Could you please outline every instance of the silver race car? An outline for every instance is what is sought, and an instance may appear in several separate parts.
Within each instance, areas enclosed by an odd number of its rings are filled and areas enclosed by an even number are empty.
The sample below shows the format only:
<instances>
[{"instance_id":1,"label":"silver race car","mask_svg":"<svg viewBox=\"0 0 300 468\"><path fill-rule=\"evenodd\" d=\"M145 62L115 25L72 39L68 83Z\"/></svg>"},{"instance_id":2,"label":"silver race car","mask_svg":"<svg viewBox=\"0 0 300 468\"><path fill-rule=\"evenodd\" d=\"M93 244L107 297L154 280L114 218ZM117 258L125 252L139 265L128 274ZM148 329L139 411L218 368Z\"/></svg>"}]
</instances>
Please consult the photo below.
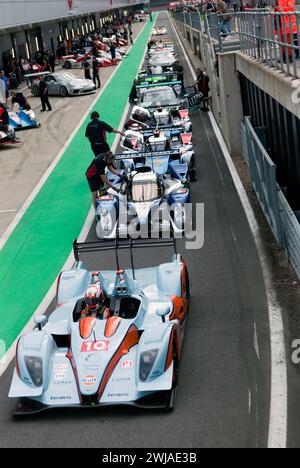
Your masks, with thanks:
<instances>
[{"instance_id":1,"label":"silver race car","mask_svg":"<svg viewBox=\"0 0 300 468\"><path fill-rule=\"evenodd\" d=\"M94 93L96 89L95 85L92 80L80 79L76 78L75 76L68 72L63 72L59 73L42 73L30 75L25 75L31 79L31 90L34 96L39 96L39 83L42 76L46 82L48 86L49 95L65 97L70 96L77 96Z\"/></svg>"},{"instance_id":2,"label":"silver race car","mask_svg":"<svg viewBox=\"0 0 300 468\"><path fill-rule=\"evenodd\" d=\"M16 348L16 365L8 397L19 399L14 414L19 415L36 413L54 407L94 407L117 404L138 406L144 408L163 408L170 409L174 408L184 329L189 309L190 295L189 274L184 260L177 252L175 240L150 240L93 242L81 244L74 243L75 264L71 270L62 272L59 276L56 301L57 307L48 319L44 316L35 318L37 328L21 337ZM175 252L170 262L152 268L134 269L133 252L135 248L145 249L149 248L164 249L175 246ZM93 254L104 251L116 253L117 269L111 271L89 272L80 260L81 254ZM85 292L88 287L97 284L102 286L106 309L109 315L105 319L96 313L86 316ZM131 250L132 268L126 271L121 269L119 261L119 250Z\"/></svg>"}]
</instances>

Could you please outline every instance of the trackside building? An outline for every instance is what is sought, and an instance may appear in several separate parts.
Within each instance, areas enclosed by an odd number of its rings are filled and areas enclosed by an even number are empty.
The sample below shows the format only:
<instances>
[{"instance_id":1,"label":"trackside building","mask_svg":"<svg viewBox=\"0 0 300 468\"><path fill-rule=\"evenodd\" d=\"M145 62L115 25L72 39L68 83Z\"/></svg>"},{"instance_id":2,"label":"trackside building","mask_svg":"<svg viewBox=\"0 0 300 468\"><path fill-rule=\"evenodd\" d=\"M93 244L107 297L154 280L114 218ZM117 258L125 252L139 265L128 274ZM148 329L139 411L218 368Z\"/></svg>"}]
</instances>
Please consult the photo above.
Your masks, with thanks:
<instances>
[{"instance_id":1,"label":"trackside building","mask_svg":"<svg viewBox=\"0 0 300 468\"><path fill-rule=\"evenodd\" d=\"M10 57L19 57L30 59L39 50L45 49L55 51L58 42L64 39L69 39L72 35L86 33L101 26L103 22L113 18L117 18L122 12L126 14L142 8L140 0L0 0L0 67L4 67Z\"/></svg>"}]
</instances>

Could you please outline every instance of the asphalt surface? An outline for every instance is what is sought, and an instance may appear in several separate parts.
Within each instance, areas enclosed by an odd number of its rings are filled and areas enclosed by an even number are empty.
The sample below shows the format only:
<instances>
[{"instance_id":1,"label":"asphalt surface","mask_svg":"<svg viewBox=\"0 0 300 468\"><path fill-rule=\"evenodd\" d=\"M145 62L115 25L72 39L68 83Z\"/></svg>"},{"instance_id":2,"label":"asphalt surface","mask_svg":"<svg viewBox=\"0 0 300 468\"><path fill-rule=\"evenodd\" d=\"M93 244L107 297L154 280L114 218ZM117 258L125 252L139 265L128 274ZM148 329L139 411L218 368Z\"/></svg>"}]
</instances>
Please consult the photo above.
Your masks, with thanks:
<instances>
[{"instance_id":1,"label":"asphalt surface","mask_svg":"<svg viewBox=\"0 0 300 468\"><path fill-rule=\"evenodd\" d=\"M270 361L268 312L261 270L254 242L240 201L207 115L198 110L193 116L194 142L197 154L198 180L192 187L193 202L205 203L205 243L203 249L185 251L184 242L180 242L180 250L184 255L189 269L192 282L192 303L186 331L176 407L172 413L155 412L125 408L109 408L94 410L54 410L37 416L15 420L10 416L14 403L7 398L13 368L12 364L0 380L0 447L146 447L182 448L188 447L266 447L268 434L270 389ZM135 253L136 266L145 266L166 260L173 252L144 252ZM113 269L112 260L109 256L94 256L84 259L90 269ZM165 13L160 13L157 24L168 26L169 36L175 39L170 23ZM186 81L193 83L186 64ZM96 239L93 227L88 239ZM178 46L179 58L184 62L182 51Z\"/></svg>"}]
</instances>

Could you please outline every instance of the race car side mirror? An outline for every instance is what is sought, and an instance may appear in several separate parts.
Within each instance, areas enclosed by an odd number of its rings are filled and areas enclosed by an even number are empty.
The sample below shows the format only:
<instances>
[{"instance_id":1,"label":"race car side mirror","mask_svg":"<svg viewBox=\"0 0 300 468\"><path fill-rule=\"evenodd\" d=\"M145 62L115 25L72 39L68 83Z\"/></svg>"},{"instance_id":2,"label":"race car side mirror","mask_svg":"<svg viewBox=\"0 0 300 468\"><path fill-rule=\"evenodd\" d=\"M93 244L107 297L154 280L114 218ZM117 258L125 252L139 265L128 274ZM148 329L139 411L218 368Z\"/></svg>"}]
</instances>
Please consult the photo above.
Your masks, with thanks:
<instances>
[{"instance_id":1,"label":"race car side mirror","mask_svg":"<svg viewBox=\"0 0 300 468\"><path fill-rule=\"evenodd\" d=\"M169 305L162 305L156 310L156 314L160 317L161 317L163 323L165 323L166 319L165 317L170 314L171 310Z\"/></svg>"},{"instance_id":2,"label":"race car side mirror","mask_svg":"<svg viewBox=\"0 0 300 468\"><path fill-rule=\"evenodd\" d=\"M41 331L43 327L47 322L47 317L44 315L40 316L36 316L34 319L34 322L36 326L37 326L40 331Z\"/></svg>"}]
</instances>

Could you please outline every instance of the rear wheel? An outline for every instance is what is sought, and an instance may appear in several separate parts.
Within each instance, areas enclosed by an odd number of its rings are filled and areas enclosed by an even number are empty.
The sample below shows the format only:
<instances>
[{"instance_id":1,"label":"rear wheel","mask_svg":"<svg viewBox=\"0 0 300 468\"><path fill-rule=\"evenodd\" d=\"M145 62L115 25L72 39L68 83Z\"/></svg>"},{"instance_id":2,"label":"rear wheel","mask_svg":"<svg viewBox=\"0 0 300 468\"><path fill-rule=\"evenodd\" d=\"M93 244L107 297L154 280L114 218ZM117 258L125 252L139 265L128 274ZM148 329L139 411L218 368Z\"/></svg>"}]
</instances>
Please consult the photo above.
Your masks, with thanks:
<instances>
[{"instance_id":1,"label":"rear wheel","mask_svg":"<svg viewBox=\"0 0 300 468\"><path fill-rule=\"evenodd\" d=\"M66 61L68 62L65 62L64 67L65 69L69 70L73 67L72 66L70 61Z\"/></svg>"},{"instance_id":2,"label":"rear wheel","mask_svg":"<svg viewBox=\"0 0 300 468\"><path fill-rule=\"evenodd\" d=\"M35 97L39 97L39 88L38 86L35 86L32 88L32 92Z\"/></svg>"}]
</instances>

